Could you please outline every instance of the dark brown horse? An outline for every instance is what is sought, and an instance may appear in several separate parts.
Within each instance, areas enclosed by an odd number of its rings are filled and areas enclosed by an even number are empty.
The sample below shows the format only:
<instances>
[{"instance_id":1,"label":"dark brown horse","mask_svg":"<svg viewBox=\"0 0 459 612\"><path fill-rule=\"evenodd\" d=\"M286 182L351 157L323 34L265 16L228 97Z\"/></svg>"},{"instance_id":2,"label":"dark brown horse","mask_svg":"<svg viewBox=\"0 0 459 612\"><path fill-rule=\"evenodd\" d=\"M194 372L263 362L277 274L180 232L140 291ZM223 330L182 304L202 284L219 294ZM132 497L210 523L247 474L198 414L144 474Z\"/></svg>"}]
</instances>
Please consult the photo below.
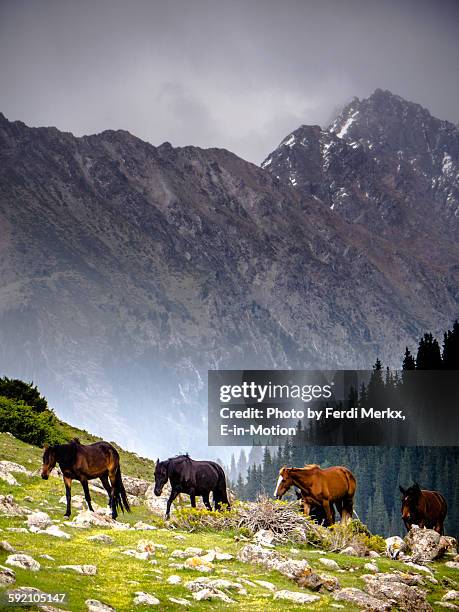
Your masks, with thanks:
<instances>
[{"instance_id":1,"label":"dark brown horse","mask_svg":"<svg viewBox=\"0 0 459 612\"><path fill-rule=\"evenodd\" d=\"M316 463L300 468L291 468L283 467L279 472L279 476L274 495L280 499L291 486L296 486L301 492L305 515L309 515L312 506L319 506L323 508L326 517L325 524L330 526L334 521L333 505L335 505L341 517L344 522L350 519L353 513L353 500L356 488L356 480L352 473L346 467L338 466L321 469Z\"/></svg>"},{"instance_id":2,"label":"dark brown horse","mask_svg":"<svg viewBox=\"0 0 459 612\"><path fill-rule=\"evenodd\" d=\"M207 509L212 510L209 499L210 493L212 491L215 510L221 510L221 504L225 504L229 510L230 506L227 495L226 478L222 467L217 463L210 461L197 461L192 459L187 455L182 455L162 461L157 459L155 469L155 486L154 491L155 495L160 496L165 485L169 479L171 487L171 492L167 503L166 520L170 515L171 502L181 493L189 494L192 508L196 508L196 496L201 496Z\"/></svg>"},{"instance_id":3,"label":"dark brown horse","mask_svg":"<svg viewBox=\"0 0 459 612\"><path fill-rule=\"evenodd\" d=\"M406 490L400 486L399 487L402 494L402 508L401 506L402 518L408 532L414 524L422 528L435 529L440 535L444 535L444 522L447 512L447 505L446 501L442 495L435 491L425 490L421 489L419 483L415 483Z\"/></svg>"},{"instance_id":4,"label":"dark brown horse","mask_svg":"<svg viewBox=\"0 0 459 612\"><path fill-rule=\"evenodd\" d=\"M67 505L65 516L70 518L71 512L71 488L72 480L77 480L81 482L89 510L93 511L89 490L88 481L99 477L108 494L112 517L116 520L118 508L129 512L130 508L125 489L122 481L119 457L117 450L109 443L103 441L83 446L76 437L68 444L45 446L41 474L43 479L48 479L50 473L57 463L62 471L66 492Z\"/></svg>"}]
</instances>

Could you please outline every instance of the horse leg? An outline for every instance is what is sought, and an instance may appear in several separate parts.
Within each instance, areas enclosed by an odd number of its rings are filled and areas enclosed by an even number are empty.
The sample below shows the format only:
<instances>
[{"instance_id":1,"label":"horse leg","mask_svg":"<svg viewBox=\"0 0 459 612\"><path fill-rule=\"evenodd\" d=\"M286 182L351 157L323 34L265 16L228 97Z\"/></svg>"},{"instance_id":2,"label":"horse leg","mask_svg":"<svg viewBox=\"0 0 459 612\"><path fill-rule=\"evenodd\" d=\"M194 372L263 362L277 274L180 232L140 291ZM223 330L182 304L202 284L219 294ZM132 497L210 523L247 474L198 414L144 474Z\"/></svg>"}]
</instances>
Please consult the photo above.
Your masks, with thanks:
<instances>
[{"instance_id":1,"label":"horse leg","mask_svg":"<svg viewBox=\"0 0 459 612\"><path fill-rule=\"evenodd\" d=\"M165 519L166 517L166 520L170 518L170 511L171 505L172 503L179 493L179 491L177 490L172 489L170 496L167 502L166 514Z\"/></svg>"},{"instance_id":2,"label":"horse leg","mask_svg":"<svg viewBox=\"0 0 459 612\"><path fill-rule=\"evenodd\" d=\"M303 504L303 511L305 516L310 516L311 508L311 504L309 500L303 494L302 498Z\"/></svg>"},{"instance_id":3,"label":"horse leg","mask_svg":"<svg viewBox=\"0 0 459 612\"><path fill-rule=\"evenodd\" d=\"M71 512L71 489L72 479L68 477L65 476L63 477L66 491L66 512L64 516L68 518L70 518Z\"/></svg>"},{"instance_id":4,"label":"horse leg","mask_svg":"<svg viewBox=\"0 0 459 612\"><path fill-rule=\"evenodd\" d=\"M345 524L352 520L353 514L353 497L347 497L341 500L342 506L342 510L340 511L341 517L341 521Z\"/></svg>"},{"instance_id":5,"label":"horse leg","mask_svg":"<svg viewBox=\"0 0 459 612\"><path fill-rule=\"evenodd\" d=\"M110 470L108 475L110 484L110 505L112 517L115 521L118 515L116 508L116 502L115 498L116 490L115 483L116 485L116 472L112 471L111 473Z\"/></svg>"},{"instance_id":6,"label":"horse leg","mask_svg":"<svg viewBox=\"0 0 459 612\"><path fill-rule=\"evenodd\" d=\"M88 483L87 480L81 480L81 482L84 492L85 497L88 507L88 509L92 512L94 512L92 505L91 500Z\"/></svg>"},{"instance_id":7,"label":"horse leg","mask_svg":"<svg viewBox=\"0 0 459 612\"><path fill-rule=\"evenodd\" d=\"M194 489L191 489L189 494L190 496L191 507L194 508L196 508L196 495L195 497Z\"/></svg>"},{"instance_id":8,"label":"horse leg","mask_svg":"<svg viewBox=\"0 0 459 612\"><path fill-rule=\"evenodd\" d=\"M209 495L209 493L205 494L203 494L202 497L204 503L207 509L210 511L212 510L212 508L210 504Z\"/></svg>"},{"instance_id":9,"label":"horse leg","mask_svg":"<svg viewBox=\"0 0 459 612\"><path fill-rule=\"evenodd\" d=\"M104 475L100 477L100 479L108 495L108 505L111 511L111 488L109 479L107 474L104 474Z\"/></svg>"},{"instance_id":10,"label":"horse leg","mask_svg":"<svg viewBox=\"0 0 459 612\"><path fill-rule=\"evenodd\" d=\"M322 505L326 515L326 520L327 526L332 525L334 522L334 513L332 513L332 511L330 507L330 504L328 500L323 500L323 504Z\"/></svg>"}]
</instances>

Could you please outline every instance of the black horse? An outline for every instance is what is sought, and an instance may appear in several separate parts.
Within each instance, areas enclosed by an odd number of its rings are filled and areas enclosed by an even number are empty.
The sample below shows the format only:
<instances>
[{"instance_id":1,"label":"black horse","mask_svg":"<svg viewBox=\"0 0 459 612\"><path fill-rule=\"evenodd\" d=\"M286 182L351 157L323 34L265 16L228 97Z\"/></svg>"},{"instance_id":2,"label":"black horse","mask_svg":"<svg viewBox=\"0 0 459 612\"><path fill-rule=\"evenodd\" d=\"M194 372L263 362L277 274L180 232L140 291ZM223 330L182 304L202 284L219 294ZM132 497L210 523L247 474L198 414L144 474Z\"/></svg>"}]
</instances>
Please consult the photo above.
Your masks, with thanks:
<instances>
[{"instance_id":1,"label":"black horse","mask_svg":"<svg viewBox=\"0 0 459 612\"><path fill-rule=\"evenodd\" d=\"M212 510L209 499L210 492L212 491L215 510L220 510L222 502L230 508L227 494L225 473L219 464L209 461L195 461L186 454L171 458L164 461L157 460L155 470L155 486L154 491L156 496L160 496L165 483L169 480L171 485L171 493L167 502L166 519L170 517L171 504L180 493L189 494L192 508L196 508L196 496L201 496L207 509Z\"/></svg>"},{"instance_id":2,"label":"black horse","mask_svg":"<svg viewBox=\"0 0 459 612\"><path fill-rule=\"evenodd\" d=\"M62 471L66 492L67 503L65 517L71 517L71 488L72 480L77 480L81 482L89 510L93 511L88 485L88 481L96 478L100 479L109 496L109 503L112 513L112 517L116 520L118 508L130 512L130 507L124 486L122 481L119 454L115 448L107 442L102 441L87 445L82 445L77 437L68 444L45 446L41 474L42 478L46 480L57 462Z\"/></svg>"},{"instance_id":3,"label":"black horse","mask_svg":"<svg viewBox=\"0 0 459 612\"><path fill-rule=\"evenodd\" d=\"M312 505L310 509L309 516L311 519L322 525L326 522L326 514L322 506ZM300 503L300 507L302 514L304 511L303 497L300 490L295 488L295 494L297 499ZM333 514L333 521L334 519L334 510L331 505L331 510Z\"/></svg>"}]
</instances>

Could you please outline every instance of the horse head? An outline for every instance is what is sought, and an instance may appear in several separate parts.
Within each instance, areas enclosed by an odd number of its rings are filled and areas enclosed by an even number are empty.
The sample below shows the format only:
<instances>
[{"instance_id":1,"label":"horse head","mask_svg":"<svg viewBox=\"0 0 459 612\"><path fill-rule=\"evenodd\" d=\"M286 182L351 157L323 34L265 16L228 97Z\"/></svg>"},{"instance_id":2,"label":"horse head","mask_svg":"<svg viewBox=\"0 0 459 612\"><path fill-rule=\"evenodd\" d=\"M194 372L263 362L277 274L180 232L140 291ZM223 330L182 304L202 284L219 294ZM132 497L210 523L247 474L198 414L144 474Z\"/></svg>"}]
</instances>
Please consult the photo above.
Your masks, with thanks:
<instances>
[{"instance_id":1,"label":"horse head","mask_svg":"<svg viewBox=\"0 0 459 612\"><path fill-rule=\"evenodd\" d=\"M402 495L402 505L401 510L402 514L402 518L405 523L411 525L416 518L417 512L418 514L419 499L421 495L421 489L419 483L415 483L407 489L402 488L404 487L399 486L400 491Z\"/></svg>"},{"instance_id":2,"label":"horse head","mask_svg":"<svg viewBox=\"0 0 459 612\"><path fill-rule=\"evenodd\" d=\"M168 479L168 462L164 461L160 462L159 457L156 462L154 477L155 479L155 483L154 492L156 496L161 496L162 490Z\"/></svg>"},{"instance_id":3,"label":"horse head","mask_svg":"<svg viewBox=\"0 0 459 612\"><path fill-rule=\"evenodd\" d=\"M43 456L42 463L41 475L42 479L47 480L51 471L55 467L57 460L57 456L55 448L53 446L49 446L45 444Z\"/></svg>"},{"instance_id":4,"label":"horse head","mask_svg":"<svg viewBox=\"0 0 459 612\"><path fill-rule=\"evenodd\" d=\"M280 468L277 484L274 492L274 496L278 499L281 499L282 497L288 490L293 484L293 480L291 479L290 472L290 468L284 467Z\"/></svg>"}]
</instances>

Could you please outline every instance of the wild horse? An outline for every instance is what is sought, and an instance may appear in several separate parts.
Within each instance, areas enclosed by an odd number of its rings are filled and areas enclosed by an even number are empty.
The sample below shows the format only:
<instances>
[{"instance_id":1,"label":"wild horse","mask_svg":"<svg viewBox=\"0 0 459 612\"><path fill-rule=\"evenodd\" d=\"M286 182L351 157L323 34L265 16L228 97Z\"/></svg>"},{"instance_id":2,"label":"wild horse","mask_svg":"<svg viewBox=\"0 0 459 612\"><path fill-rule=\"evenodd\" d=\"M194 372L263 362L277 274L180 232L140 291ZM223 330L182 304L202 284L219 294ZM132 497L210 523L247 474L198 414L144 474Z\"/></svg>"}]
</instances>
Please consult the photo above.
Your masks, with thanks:
<instances>
[{"instance_id":1,"label":"wild horse","mask_svg":"<svg viewBox=\"0 0 459 612\"><path fill-rule=\"evenodd\" d=\"M117 451L110 443L102 441L87 445L82 445L76 437L68 444L45 446L41 474L42 478L47 480L50 473L57 463L62 471L66 492L67 506L65 516L70 518L71 512L71 488L72 480L77 480L81 482L89 510L93 511L89 490L88 481L99 477L108 494L112 517L116 520L118 508L130 512L130 508L125 489L122 481L119 456Z\"/></svg>"},{"instance_id":2,"label":"wild horse","mask_svg":"<svg viewBox=\"0 0 459 612\"><path fill-rule=\"evenodd\" d=\"M447 505L446 501L442 495L435 491L425 490L421 489L419 483L415 483L406 490L400 486L399 487L402 497L402 508L401 506L402 518L408 532L413 525L417 525L421 528L435 529L440 535L444 535L444 522L447 512Z\"/></svg>"},{"instance_id":3,"label":"wild horse","mask_svg":"<svg viewBox=\"0 0 459 612\"><path fill-rule=\"evenodd\" d=\"M353 500L356 488L356 481L351 471L341 466L335 466L323 469L314 463L301 468L291 468L283 467L279 472L279 476L274 494L279 500L291 486L297 486L302 496L305 515L309 515L312 506L321 506L325 514L325 525L331 525L334 521L334 515L333 506L336 506L342 521L348 521L353 515Z\"/></svg>"},{"instance_id":4,"label":"wild horse","mask_svg":"<svg viewBox=\"0 0 459 612\"><path fill-rule=\"evenodd\" d=\"M171 504L180 493L189 494L192 508L196 508L196 496L201 496L207 509L212 510L209 499L210 492L212 491L215 510L220 510L222 503L230 507L227 494L225 473L219 464L209 461L195 461L186 454L171 458L164 461L157 460L155 470L155 495L160 496L165 485L169 479L171 486L171 492L167 503L166 518L170 517Z\"/></svg>"}]
</instances>

